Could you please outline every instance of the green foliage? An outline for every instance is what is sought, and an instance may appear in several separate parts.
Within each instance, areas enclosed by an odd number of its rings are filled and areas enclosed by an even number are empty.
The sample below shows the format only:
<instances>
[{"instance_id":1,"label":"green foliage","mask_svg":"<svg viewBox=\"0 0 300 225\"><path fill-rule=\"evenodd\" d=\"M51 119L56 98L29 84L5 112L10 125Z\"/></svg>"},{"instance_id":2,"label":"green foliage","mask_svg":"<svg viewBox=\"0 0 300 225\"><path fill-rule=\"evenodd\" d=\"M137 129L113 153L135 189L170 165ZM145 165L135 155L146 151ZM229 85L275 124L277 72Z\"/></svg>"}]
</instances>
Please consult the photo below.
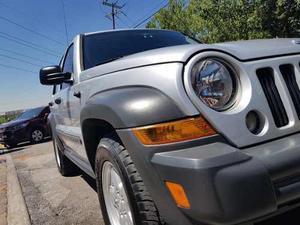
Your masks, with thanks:
<instances>
[{"instance_id":1,"label":"green foliage","mask_svg":"<svg viewBox=\"0 0 300 225\"><path fill-rule=\"evenodd\" d=\"M156 28L177 30L197 38L206 43L222 42L227 41L265 38L280 37L292 37L299 36L300 28L300 0L191 0L187 2L183 0L169 0L169 7L161 9L147 25L148 28Z\"/></svg>"},{"instance_id":2,"label":"green foliage","mask_svg":"<svg viewBox=\"0 0 300 225\"><path fill-rule=\"evenodd\" d=\"M0 116L0 124L6 123L16 118L16 115L2 115L4 116Z\"/></svg>"}]
</instances>

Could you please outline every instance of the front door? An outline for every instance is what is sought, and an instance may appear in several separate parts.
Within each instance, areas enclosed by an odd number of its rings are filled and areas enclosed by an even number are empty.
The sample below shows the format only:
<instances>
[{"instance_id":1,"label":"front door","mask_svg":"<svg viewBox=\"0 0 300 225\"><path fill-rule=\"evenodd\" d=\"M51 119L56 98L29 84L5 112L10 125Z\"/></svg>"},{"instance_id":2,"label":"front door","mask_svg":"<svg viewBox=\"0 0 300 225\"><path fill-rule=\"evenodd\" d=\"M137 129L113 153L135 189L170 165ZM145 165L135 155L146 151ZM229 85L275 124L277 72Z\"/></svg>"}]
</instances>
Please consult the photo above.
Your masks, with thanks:
<instances>
[{"instance_id":1,"label":"front door","mask_svg":"<svg viewBox=\"0 0 300 225\"><path fill-rule=\"evenodd\" d=\"M80 125L80 93L78 89L80 85L76 82L74 70L74 52L73 45L71 45L68 50L63 64L63 72L68 72L72 74L73 83L67 82L62 84L61 89L59 94L62 100L61 104L59 106L59 113L61 118L60 123L56 129L59 134L61 139L66 147L74 153L76 152L79 157L84 161L88 162L87 156L84 148Z\"/></svg>"},{"instance_id":2,"label":"front door","mask_svg":"<svg viewBox=\"0 0 300 225\"><path fill-rule=\"evenodd\" d=\"M69 134L68 129L71 125L71 120L69 108L69 94L71 90L73 77L73 44L71 44L66 53L62 63L61 64L61 65L63 72L68 72L72 74L72 78L71 78L70 82L67 82L63 83L59 86L59 90L57 92L54 96L54 105L53 109L56 123L56 130L58 135L60 139L66 147L70 148L71 147L70 140L72 138Z\"/></svg>"}]
</instances>

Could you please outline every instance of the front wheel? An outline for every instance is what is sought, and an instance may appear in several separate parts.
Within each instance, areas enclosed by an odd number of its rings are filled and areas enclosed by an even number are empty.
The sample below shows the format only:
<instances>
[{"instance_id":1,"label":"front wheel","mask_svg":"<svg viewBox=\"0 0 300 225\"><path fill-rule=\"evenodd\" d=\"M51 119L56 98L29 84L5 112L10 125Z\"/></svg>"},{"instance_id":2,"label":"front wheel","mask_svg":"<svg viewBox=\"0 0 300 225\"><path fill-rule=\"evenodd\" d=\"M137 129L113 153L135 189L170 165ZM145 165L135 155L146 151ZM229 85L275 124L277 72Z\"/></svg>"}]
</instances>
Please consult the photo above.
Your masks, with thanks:
<instances>
[{"instance_id":1,"label":"front wheel","mask_svg":"<svg viewBox=\"0 0 300 225\"><path fill-rule=\"evenodd\" d=\"M106 225L137 225L141 224L146 225L163 225L157 209L140 176L126 149L117 141L112 138L102 138L97 150L95 164L97 187L103 217Z\"/></svg>"},{"instance_id":2,"label":"front wheel","mask_svg":"<svg viewBox=\"0 0 300 225\"><path fill-rule=\"evenodd\" d=\"M35 144L36 143L37 143L41 142L44 138L44 133L42 129L38 128L34 128L31 132L31 142Z\"/></svg>"}]
</instances>

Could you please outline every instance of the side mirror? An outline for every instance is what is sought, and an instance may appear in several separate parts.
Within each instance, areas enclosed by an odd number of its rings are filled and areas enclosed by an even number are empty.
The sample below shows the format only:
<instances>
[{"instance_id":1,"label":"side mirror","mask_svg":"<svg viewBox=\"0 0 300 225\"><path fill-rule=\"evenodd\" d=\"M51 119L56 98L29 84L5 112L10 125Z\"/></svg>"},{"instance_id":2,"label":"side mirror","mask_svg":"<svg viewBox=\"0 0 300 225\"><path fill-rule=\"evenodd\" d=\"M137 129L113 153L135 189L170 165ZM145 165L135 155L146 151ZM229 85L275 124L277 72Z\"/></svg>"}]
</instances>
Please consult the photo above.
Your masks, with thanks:
<instances>
[{"instance_id":1,"label":"side mirror","mask_svg":"<svg viewBox=\"0 0 300 225\"><path fill-rule=\"evenodd\" d=\"M69 81L71 78L71 73L63 73L60 67L58 66L47 66L49 67L45 67L40 70L40 83L43 85L55 85L60 84L64 82Z\"/></svg>"}]
</instances>

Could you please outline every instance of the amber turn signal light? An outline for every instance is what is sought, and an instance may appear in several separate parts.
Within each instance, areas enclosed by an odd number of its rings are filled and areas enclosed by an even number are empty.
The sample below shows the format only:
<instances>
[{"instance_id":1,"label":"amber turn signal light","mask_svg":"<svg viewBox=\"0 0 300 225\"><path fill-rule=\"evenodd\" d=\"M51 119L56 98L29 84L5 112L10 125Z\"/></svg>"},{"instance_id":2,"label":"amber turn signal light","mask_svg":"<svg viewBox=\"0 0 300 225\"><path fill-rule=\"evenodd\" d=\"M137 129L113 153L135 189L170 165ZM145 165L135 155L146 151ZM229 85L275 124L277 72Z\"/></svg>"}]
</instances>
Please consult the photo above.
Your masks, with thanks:
<instances>
[{"instance_id":1,"label":"amber turn signal light","mask_svg":"<svg viewBox=\"0 0 300 225\"><path fill-rule=\"evenodd\" d=\"M144 127L134 128L133 131L136 137L145 145L153 145L171 143L184 141L214 135L216 134L215 130L211 126L203 117L199 116L200 117L191 118L170 122L146 126Z\"/></svg>"},{"instance_id":2,"label":"amber turn signal light","mask_svg":"<svg viewBox=\"0 0 300 225\"><path fill-rule=\"evenodd\" d=\"M178 207L183 208L189 209L190 208L190 204L183 187L179 184L168 181L165 182L165 183L171 194Z\"/></svg>"}]
</instances>

